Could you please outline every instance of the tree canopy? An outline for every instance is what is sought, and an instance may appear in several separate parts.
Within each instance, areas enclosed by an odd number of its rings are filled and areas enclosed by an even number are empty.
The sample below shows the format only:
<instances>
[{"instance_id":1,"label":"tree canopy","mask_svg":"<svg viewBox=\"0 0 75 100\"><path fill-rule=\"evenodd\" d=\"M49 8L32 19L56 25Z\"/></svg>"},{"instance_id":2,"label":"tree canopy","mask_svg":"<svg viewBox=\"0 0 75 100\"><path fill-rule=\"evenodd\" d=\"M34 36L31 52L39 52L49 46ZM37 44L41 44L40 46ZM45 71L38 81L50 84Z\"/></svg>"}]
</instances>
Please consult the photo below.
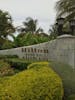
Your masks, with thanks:
<instances>
[{"instance_id":1,"label":"tree canopy","mask_svg":"<svg viewBox=\"0 0 75 100\"><path fill-rule=\"evenodd\" d=\"M35 33L43 32L43 29L41 27L37 28L38 21L36 20L38 19L34 19L30 17L27 17L25 22L23 22L23 26L25 27L21 27L20 30L22 32L26 33L30 32L34 34Z\"/></svg>"},{"instance_id":2,"label":"tree canopy","mask_svg":"<svg viewBox=\"0 0 75 100\"><path fill-rule=\"evenodd\" d=\"M75 0L59 0L56 5L57 10L58 12L57 11L57 16L63 16L61 15L66 16L66 20L69 20L75 18Z\"/></svg>"},{"instance_id":3,"label":"tree canopy","mask_svg":"<svg viewBox=\"0 0 75 100\"><path fill-rule=\"evenodd\" d=\"M5 11L0 10L0 38L6 38L9 34L14 32L15 30L12 23L12 19L9 13L7 12L3 12Z\"/></svg>"}]
</instances>

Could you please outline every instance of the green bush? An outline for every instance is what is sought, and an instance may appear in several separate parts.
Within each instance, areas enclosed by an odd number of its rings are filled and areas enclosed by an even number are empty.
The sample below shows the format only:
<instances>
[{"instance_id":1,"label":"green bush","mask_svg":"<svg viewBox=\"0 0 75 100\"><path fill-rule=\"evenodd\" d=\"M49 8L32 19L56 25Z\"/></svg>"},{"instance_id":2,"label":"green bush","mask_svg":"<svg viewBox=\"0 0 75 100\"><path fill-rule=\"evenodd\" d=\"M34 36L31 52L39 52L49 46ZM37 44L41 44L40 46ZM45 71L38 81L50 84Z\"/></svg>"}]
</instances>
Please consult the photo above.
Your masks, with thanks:
<instances>
[{"instance_id":1,"label":"green bush","mask_svg":"<svg viewBox=\"0 0 75 100\"><path fill-rule=\"evenodd\" d=\"M39 63L36 62L31 64L28 66L28 69L34 68L32 69L38 70L43 67L49 67L49 64L46 62L37 62Z\"/></svg>"},{"instance_id":2,"label":"green bush","mask_svg":"<svg viewBox=\"0 0 75 100\"><path fill-rule=\"evenodd\" d=\"M44 62L46 63L40 62L42 63L37 63L30 65L28 70L21 72L20 73L13 76L10 76L12 77L8 80L7 81L4 86L4 83L2 87L1 85L0 92L0 100L62 100L63 93L63 89L61 80L57 74L51 69L48 67L48 63Z\"/></svg>"},{"instance_id":3,"label":"green bush","mask_svg":"<svg viewBox=\"0 0 75 100\"><path fill-rule=\"evenodd\" d=\"M46 42L50 40L48 35L44 33L38 34L39 33L35 34L31 34L31 32L29 33L22 33L17 36L14 41L14 43L16 46L17 47L27 46L41 43Z\"/></svg>"},{"instance_id":4,"label":"green bush","mask_svg":"<svg viewBox=\"0 0 75 100\"><path fill-rule=\"evenodd\" d=\"M16 55L0 55L0 59L4 59L11 58L18 58L18 56Z\"/></svg>"},{"instance_id":5,"label":"green bush","mask_svg":"<svg viewBox=\"0 0 75 100\"><path fill-rule=\"evenodd\" d=\"M9 64L1 60L0 61L0 77L3 76L13 75L14 74L14 70L11 68Z\"/></svg>"},{"instance_id":6,"label":"green bush","mask_svg":"<svg viewBox=\"0 0 75 100\"><path fill-rule=\"evenodd\" d=\"M9 63L11 66L11 67L19 70L23 70L27 69L27 66L33 62L26 61L22 59L15 58L11 58L9 59L4 60Z\"/></svg>"},{"instance_id":7,"label":"green bush","mask_svg":"<svg viewBox=\"0 0 75 100\"><path fill-rule=\"evenodd\" d=\"M4 40L6 41L2 44L4 45L1 45L1 49L10 49L15 47L15 46L14 42L8 41L10 40Z\"/></svg>"},{"instance_id":8,"label":"green bush","mask_svg":"<svg viewBox=\"0 0 75 100\"><path fill-rule=\"evenodd\" d=\"M69 96L67 100L75 100L75 94L70 96Z\"/></svg>"}]
</instances>

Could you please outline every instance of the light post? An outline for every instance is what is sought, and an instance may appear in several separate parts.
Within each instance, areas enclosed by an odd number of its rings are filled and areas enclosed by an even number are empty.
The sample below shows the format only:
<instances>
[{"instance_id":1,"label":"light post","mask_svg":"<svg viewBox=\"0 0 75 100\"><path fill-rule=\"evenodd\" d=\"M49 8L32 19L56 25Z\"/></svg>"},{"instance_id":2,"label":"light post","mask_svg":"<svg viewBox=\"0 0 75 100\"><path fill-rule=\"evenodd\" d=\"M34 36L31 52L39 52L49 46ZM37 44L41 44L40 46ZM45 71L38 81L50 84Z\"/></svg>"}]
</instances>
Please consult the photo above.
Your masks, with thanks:
<instances>
[{"instance_id":1,"label":"light post","mask_svg":"<svg viewBox=\"0 0 75 100\"><path fill-rule=\"evenodd\" d=\"M55 26L56 31L58 31L58 23L56 23Z\"/></svg>"},{"instance_id":2,"label":"light post","mask_svg":"<svg viewBox=\"0 0 75 100\"><path fill-rule=\"evenodd\" d=\"M73 19L69 21L72 34L73 35L74 35L75 29L75 19Z\"/></svg>"},{"instance_id":3,"label":"light post","mask_svg":"<svg viewBox=\"0 0 75 100\"><path fill-rule=\"evenodd\" d=\"M63 33L63 32L62 28L63 30L64 18L58 18L57 21L58 29L57 27L58 33L58 35L62 35Z\"/></svg>"}]
</instances>

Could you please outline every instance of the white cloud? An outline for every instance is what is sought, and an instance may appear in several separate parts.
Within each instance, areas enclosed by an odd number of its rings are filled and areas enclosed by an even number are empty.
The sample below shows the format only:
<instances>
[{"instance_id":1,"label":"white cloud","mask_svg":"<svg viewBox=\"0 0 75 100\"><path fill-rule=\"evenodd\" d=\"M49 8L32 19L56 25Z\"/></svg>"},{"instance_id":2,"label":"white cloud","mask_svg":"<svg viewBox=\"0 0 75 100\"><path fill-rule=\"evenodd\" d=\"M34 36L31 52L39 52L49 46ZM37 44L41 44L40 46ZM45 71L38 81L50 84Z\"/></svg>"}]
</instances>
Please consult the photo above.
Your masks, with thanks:
<instances>
[{"instance_id":1,"label":"white cloud","mask_svg":"<svg viewBox=\"0 0 75 100\"><path fill-rule=\"evenodd\" d=\"M2 9L8 11L9 11L9 12L12 16L14 20L15 25L20 25L22 21L23 22L25 19L25 18L30 16L39 20L40 26L41 24L46 31L47 31L49 27L49 25L53 23L55 18L55 14L56 14L54 9L55 3L57 0L0 0L0 9Z\"/></svg>"}]
</instances>

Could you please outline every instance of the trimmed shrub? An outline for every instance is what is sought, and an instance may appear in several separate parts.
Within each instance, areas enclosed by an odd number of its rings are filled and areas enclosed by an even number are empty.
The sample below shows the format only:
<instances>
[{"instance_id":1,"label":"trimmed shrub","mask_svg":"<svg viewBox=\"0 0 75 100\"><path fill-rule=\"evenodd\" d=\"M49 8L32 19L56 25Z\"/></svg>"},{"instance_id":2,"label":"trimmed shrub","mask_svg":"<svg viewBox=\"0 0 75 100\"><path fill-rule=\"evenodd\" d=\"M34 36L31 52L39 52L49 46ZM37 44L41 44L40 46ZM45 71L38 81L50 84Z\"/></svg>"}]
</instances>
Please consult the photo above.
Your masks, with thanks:
<instances>
[{"instance_id":1,"label":"trimmed shrub","mask_svg":"<svg viewBox=\"0 0 75 100\"><path fill-rule=\"evenodd\" d=\"M67 100L75 100L75 95L70 95L72 96L69 96Z\"/></svg>"},{"instance_id":2,"label":"trimmed shrub","mask_svg":"<svg viewBox=\"0 0 75 100\"><path fill-rule=\"evenodd\" d=\"M36 69L36 70L41 68L44 67L49 67L49 64L46 62L40 62L38 63L37 62L30 64L28 67L28 69L32 69L30 68Z\"/></svg>"},{"instance_id":3,"label":"trimmed shrub","mask_svg":"<svg viewBox=\"0 0 75 100\"><path fill-rule=\"evenodd\" d=\"M9 63L11 66L11 67L19 70L23 70L27 69L27 66L33 62L26 61L22 59L15 58L11 58L9 59L4 60Z\"/></svg>"},{"instance_id":4,"label":"trimmed shrub","mask_svg":"<svg viewBox=\"0 0 75 100\"><path fill-rule=\"evenodd\" d=\"M11 58L18 58L18 56L16 55L0 55L0 59L4 59Z\"/></svg>"},{"instance_id":5,"label":"trimmed shrub","mask_svg":"<svg viewBox=\"0 0 75 100\"><path fill-rule=\"evenodd\" d=\"M48 63L46 63L40 62L42 63L37 63L30 65L29 69L25 71L21 72L20 73L15 75L16 76L12 76L9 80L8 79L5 86L3 83L3 88L1 85L0 94L0 100L62 100L63 93L63 89L61 80L59 76L51 69L48 67Z\"/></svg>"},{"instance_id":6,"label":"trimmed shrub","mask_svg":"<svg viewBox=\"0 0 75 100\"><path fill-rule=\"evenodd\" d=\"M0 78L2 76L6 76L13 75L14 74L14 70L11 68L9 64L1 60L0 61Z\"/></svg>"}]
</instances>

